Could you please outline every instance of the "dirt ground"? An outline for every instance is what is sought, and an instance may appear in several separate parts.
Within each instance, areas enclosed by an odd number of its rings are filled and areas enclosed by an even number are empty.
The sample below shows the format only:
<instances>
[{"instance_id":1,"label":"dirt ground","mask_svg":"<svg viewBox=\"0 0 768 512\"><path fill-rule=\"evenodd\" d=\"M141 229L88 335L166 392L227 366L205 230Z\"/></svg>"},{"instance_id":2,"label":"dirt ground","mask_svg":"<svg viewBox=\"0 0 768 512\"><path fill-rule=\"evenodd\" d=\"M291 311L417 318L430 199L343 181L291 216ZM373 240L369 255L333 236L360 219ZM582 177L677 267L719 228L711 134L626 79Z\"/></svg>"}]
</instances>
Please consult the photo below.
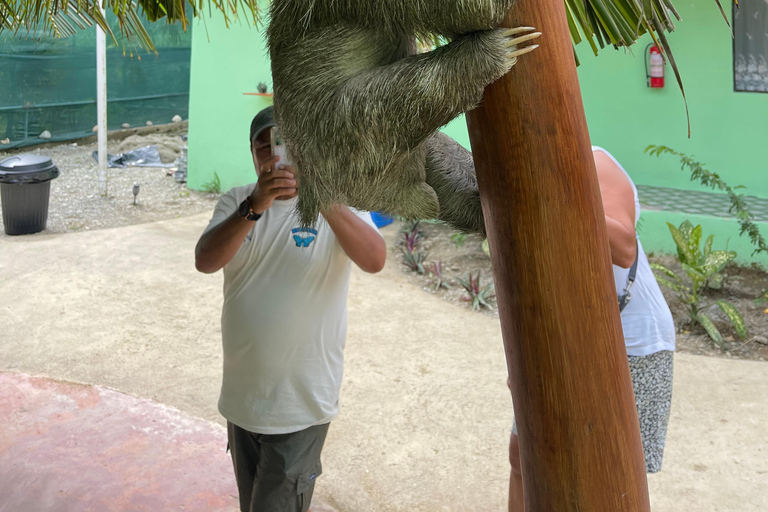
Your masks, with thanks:
<instances>
[{"instance_id":1,"label":"dirt ground","mask_svg":"<svg viewBox=\"0 0 768 512\"><path fill-rule=\"evenodd\" d=\"M341 416L333 422L324 454L324 472L316 491L341 512L371 512L504 511L508 473L506 450L512 415L499 324L492 315L477 314L419 290L403 272L393 248L386 269L376 276L353 271L349 300L349 327ZM76 382L104 385L136 396L148 398L222 425L216 407L221 373L220 320L222 275L199 275L193 268L193 248L208 219L209 213L174 220L87 232L19 237L0 236L0 371L22 372ZM674 399L663 472L648 477L654 512L762 512L768 509L768 437L768 366L761 362L697 356L685 352L676 356ZM383 230L392 249L397 227Z\"/></svg>"},{"instance_id":2,"label":"dirt ground","mask_svg":"<svg viewBox=\"0 0 768 512\"><path fill-rule=\"evenodd\" d=\"M760 293L768 288L768 272L756 266L747 267L731 264L724 271L726 278L721 290L708 290L704 295L705 303L712 303L720 299L725 299L734 304L744 317L749 336L744 340L739 340L724 314L715 305L707 310L725 338L725 350L718 348L699 325L690 323L688 316L682 304L676 300L672 291L666 288L662 288L678 328L677 347L679 352L718 357L768 361L768 304L757 305L754 300ZM460 248L450 238L456 232L446 225L422 222L419 226L422 236L420 248L426 255L429 264L442 261L445 275L452 284L451 288L435 291L435 278L427 272L423 275L409 271L405 265L399 265L407 280L429 293L439 296L450 303L469 308L470 304L465 300L466 292L456 281L457 277L465 276L468 272L481 274L483 285L492 283L492 270L490 260L482 250L482 239L476 235L468 235ZM649 254L649 260L669 267L680 275L684 275L678 262L673 256ZM493 317L499 317L495 304L480 312ZM398 248L402 245L402 234L397 239ZM401 259L401 250L397 250L397 260Z\"/></svg>"}]
</instances>

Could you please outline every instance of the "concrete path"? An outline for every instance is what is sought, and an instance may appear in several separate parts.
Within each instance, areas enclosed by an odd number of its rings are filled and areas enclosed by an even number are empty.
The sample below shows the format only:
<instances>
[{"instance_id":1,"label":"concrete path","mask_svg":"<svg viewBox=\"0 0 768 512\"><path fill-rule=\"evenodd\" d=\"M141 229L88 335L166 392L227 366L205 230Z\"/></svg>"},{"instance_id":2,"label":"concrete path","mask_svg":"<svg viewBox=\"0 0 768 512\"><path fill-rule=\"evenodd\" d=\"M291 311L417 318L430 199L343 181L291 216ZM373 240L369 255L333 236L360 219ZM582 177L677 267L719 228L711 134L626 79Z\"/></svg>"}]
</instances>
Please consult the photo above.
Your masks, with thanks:
<instances>
[{"instance_id":1,"label":"concrete path","mask_svg":"<svg viewBox=\"0 0 768 512\"><path fill-rule=\"evenodd\" d=\"M504 511L507 480L506 445L512 418L499 325L494 319L446 303L404 282L393 256L384 272L374 277L354 271L349 298L350 320L341 416L333 423L324 454L324 474L318 483L318 493L342 512ZM81 383L101 385L176 408L190 415L223 425L216 409L221 367L220 339L221 275L202 276L193 269L193 247L206 222L207 215L109 230L63 235L0 238L0 371L23 373ZM654 512L764 512L768 507L768 364L678 355L675 370L675 392L664 470L649 479ZM0 429L0 458L8 453Z\"/></svg>"}]
</instances>

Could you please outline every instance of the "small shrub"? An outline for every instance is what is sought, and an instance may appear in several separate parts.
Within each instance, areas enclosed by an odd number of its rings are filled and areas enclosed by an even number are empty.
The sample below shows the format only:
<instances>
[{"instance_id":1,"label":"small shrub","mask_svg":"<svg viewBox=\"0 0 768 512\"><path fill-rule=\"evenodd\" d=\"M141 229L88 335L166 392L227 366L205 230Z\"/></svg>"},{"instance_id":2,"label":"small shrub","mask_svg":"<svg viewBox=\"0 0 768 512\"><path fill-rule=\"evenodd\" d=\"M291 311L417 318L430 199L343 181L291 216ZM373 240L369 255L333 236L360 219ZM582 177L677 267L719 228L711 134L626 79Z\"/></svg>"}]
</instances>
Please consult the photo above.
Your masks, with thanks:
<instances>
[{"instance_id":1,"label":"small shrub","mask_svg":"<svg viewBox=\"0 0 768 512\"><path fill-rule=\"evenodd\" d=\"M754 221L754 216L749 209L743 193L739 193L735 191L746 187L740 186L731 187L721 178L719 174L706 169L703 164L692 157L674 150L668 147L651 145L646 148L645 152L657 157L665 154L669 154L678 157L681 162L681 170L689 169L691 181L699 181L703 186L723 191L728 195L731 205L729 212L734 214L740 226L740 236L747 235L755 248L753 254L768 253L768 242L761 233L758 226ZM763 297L768 297L768 290L764 290L756 300L760 300Z\"/></svg>"},{"instance_id":2,"label":"small shrub","mask_svg":"<svg viewBox=\"0 0 768 512\"><path fill-rule=\"evenodd\" d=\"M705 242L703 251L700 247L702 236L702 229L700 225L695 227L687 220L677 228L668 223L669 228L677 247L677 257L690 281L690 286L671 269L659 264L651 264L652 269L664 275L655 274L657 281L662 285L673 290L677 295L677 299L685 306L691 321L700 324L719 347L723 348L724 344L723 337L710 317L704 312L710 307L716 304L727 316L741 339L747 336L745 323L742 316L730 302L721 299L712 304L702 304L702 291L712 282L722 282L722 269L738 255L732 251L713 251L712 247L714 235L710 235Z\"/></svg>"},{"instance_id":3,"label":"small shrub","mask_svg":"<svg viewBox=\"0 0 768 512\"><path fill-rule=\"evenodd\" d=\"M433 263L429 269L430 274L433 278L434 291L436 292L442 289L449 289L450 285L447 280L444 276L443 271L443 264L441 260L439 262Z\"/></svg>"},{"instance_id":4,"label":"small shrub","mask_svg":"<svg viewBox=\"0 0 768 512\"><path fill-rule=\"evenodd\" d=\"M425 265L424 265L427 255L418 250L412 252L405 249L403 251L403 262L406 266L410 270L419 274L425 274L426 272Z\"/></svg>"},{"instance_id":5,"label":"small shrub","mask_svg":"<svg viewBox=\"0 0 768 512\"><path fill-rule=\"evenodd\" d=\"M419 220L403 226L400 232L403 238L402 243L403 262L409 270L422 274L426 274L425 263L427 255L421 252L418 247L422 237L422 233L419 229Z\"/></svg>"},{"instance_id":6,"label":"small shrub","mask_svg":"<svg viewBox=\"0 0 768 512\"><path fill-rule=\"evenodd\" d=\"M403 222L400 233L405 236L410 235L418 241L423 237L423 233L420 229L420 221L412 221L408 222Z\"/></svg>"},{"instance_id":7,"label":"small shrub","mask_svg":"<svg viewBox=\"0 0 768 512\"><path fill-rule=\"evenodd\" d=\"M475 311L484 307L491 308L491 301L495 298L494 287L491 283L481 287L481 272L478 270L477 277L473 276L471 272L467 274L465 278L457 278L457 280L468 294L462 299L468 302L472 302L472 310Z\"/></svg>"},{"instance_id":8,"label":"small shrub","mask_svg":"<svg viewBox=\"0 0 768 512\"><path fill-rule=\"evenodd\" d=\"M421 235L417 232L407 232L403 234L403 250L412 253L416 251L421 240Z\"/></svg>"}]
</instances>

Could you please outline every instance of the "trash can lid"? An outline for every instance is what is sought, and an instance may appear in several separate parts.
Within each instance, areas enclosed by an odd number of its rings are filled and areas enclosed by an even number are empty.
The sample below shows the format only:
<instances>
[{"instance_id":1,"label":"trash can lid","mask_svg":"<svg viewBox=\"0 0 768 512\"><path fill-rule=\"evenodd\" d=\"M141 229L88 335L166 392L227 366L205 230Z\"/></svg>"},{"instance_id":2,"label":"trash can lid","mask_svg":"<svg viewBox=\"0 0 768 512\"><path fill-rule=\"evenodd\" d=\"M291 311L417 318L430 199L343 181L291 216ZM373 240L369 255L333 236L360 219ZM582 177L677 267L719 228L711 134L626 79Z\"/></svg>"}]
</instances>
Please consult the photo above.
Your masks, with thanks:
<instances>
[{"instance_id":1,"label":"trash can lid","mask_svg":"<svg viewBox=\"0 0 768 512\"><path fill-rule=\"evenodd\" d=\"M28 183L35 183L47 181L55 178L59 176L59 171L50 157L30 154L22 154L9 157L0 162L0 183L9 183L13 184Z\"/></svg>"}]
</instances>

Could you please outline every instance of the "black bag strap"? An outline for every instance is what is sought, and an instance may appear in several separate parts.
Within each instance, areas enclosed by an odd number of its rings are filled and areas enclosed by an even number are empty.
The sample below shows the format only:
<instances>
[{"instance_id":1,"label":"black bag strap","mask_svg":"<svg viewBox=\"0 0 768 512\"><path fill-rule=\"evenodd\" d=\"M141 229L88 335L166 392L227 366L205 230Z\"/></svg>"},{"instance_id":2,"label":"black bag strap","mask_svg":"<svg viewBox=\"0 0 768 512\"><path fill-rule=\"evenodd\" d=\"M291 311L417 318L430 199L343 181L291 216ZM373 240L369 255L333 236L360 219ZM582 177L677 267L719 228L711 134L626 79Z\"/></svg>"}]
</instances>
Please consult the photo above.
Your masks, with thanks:
<instances>
[{"instance_id":1,"label":"black bag strap","mask_svg":"<svg viewBox=\"0 0 768 512\"><path fill-rule=\"evenodd\" d=\"M639 245L636 241L636 257L630 269L629 275L627 280L627 284L624 290L624 294L619 297L619 302L620 312L622 312L625 308L631 299L631 295L630 291L633 285L636 278L637 271L639 259Z\"/></svg>"}]
</instances>

